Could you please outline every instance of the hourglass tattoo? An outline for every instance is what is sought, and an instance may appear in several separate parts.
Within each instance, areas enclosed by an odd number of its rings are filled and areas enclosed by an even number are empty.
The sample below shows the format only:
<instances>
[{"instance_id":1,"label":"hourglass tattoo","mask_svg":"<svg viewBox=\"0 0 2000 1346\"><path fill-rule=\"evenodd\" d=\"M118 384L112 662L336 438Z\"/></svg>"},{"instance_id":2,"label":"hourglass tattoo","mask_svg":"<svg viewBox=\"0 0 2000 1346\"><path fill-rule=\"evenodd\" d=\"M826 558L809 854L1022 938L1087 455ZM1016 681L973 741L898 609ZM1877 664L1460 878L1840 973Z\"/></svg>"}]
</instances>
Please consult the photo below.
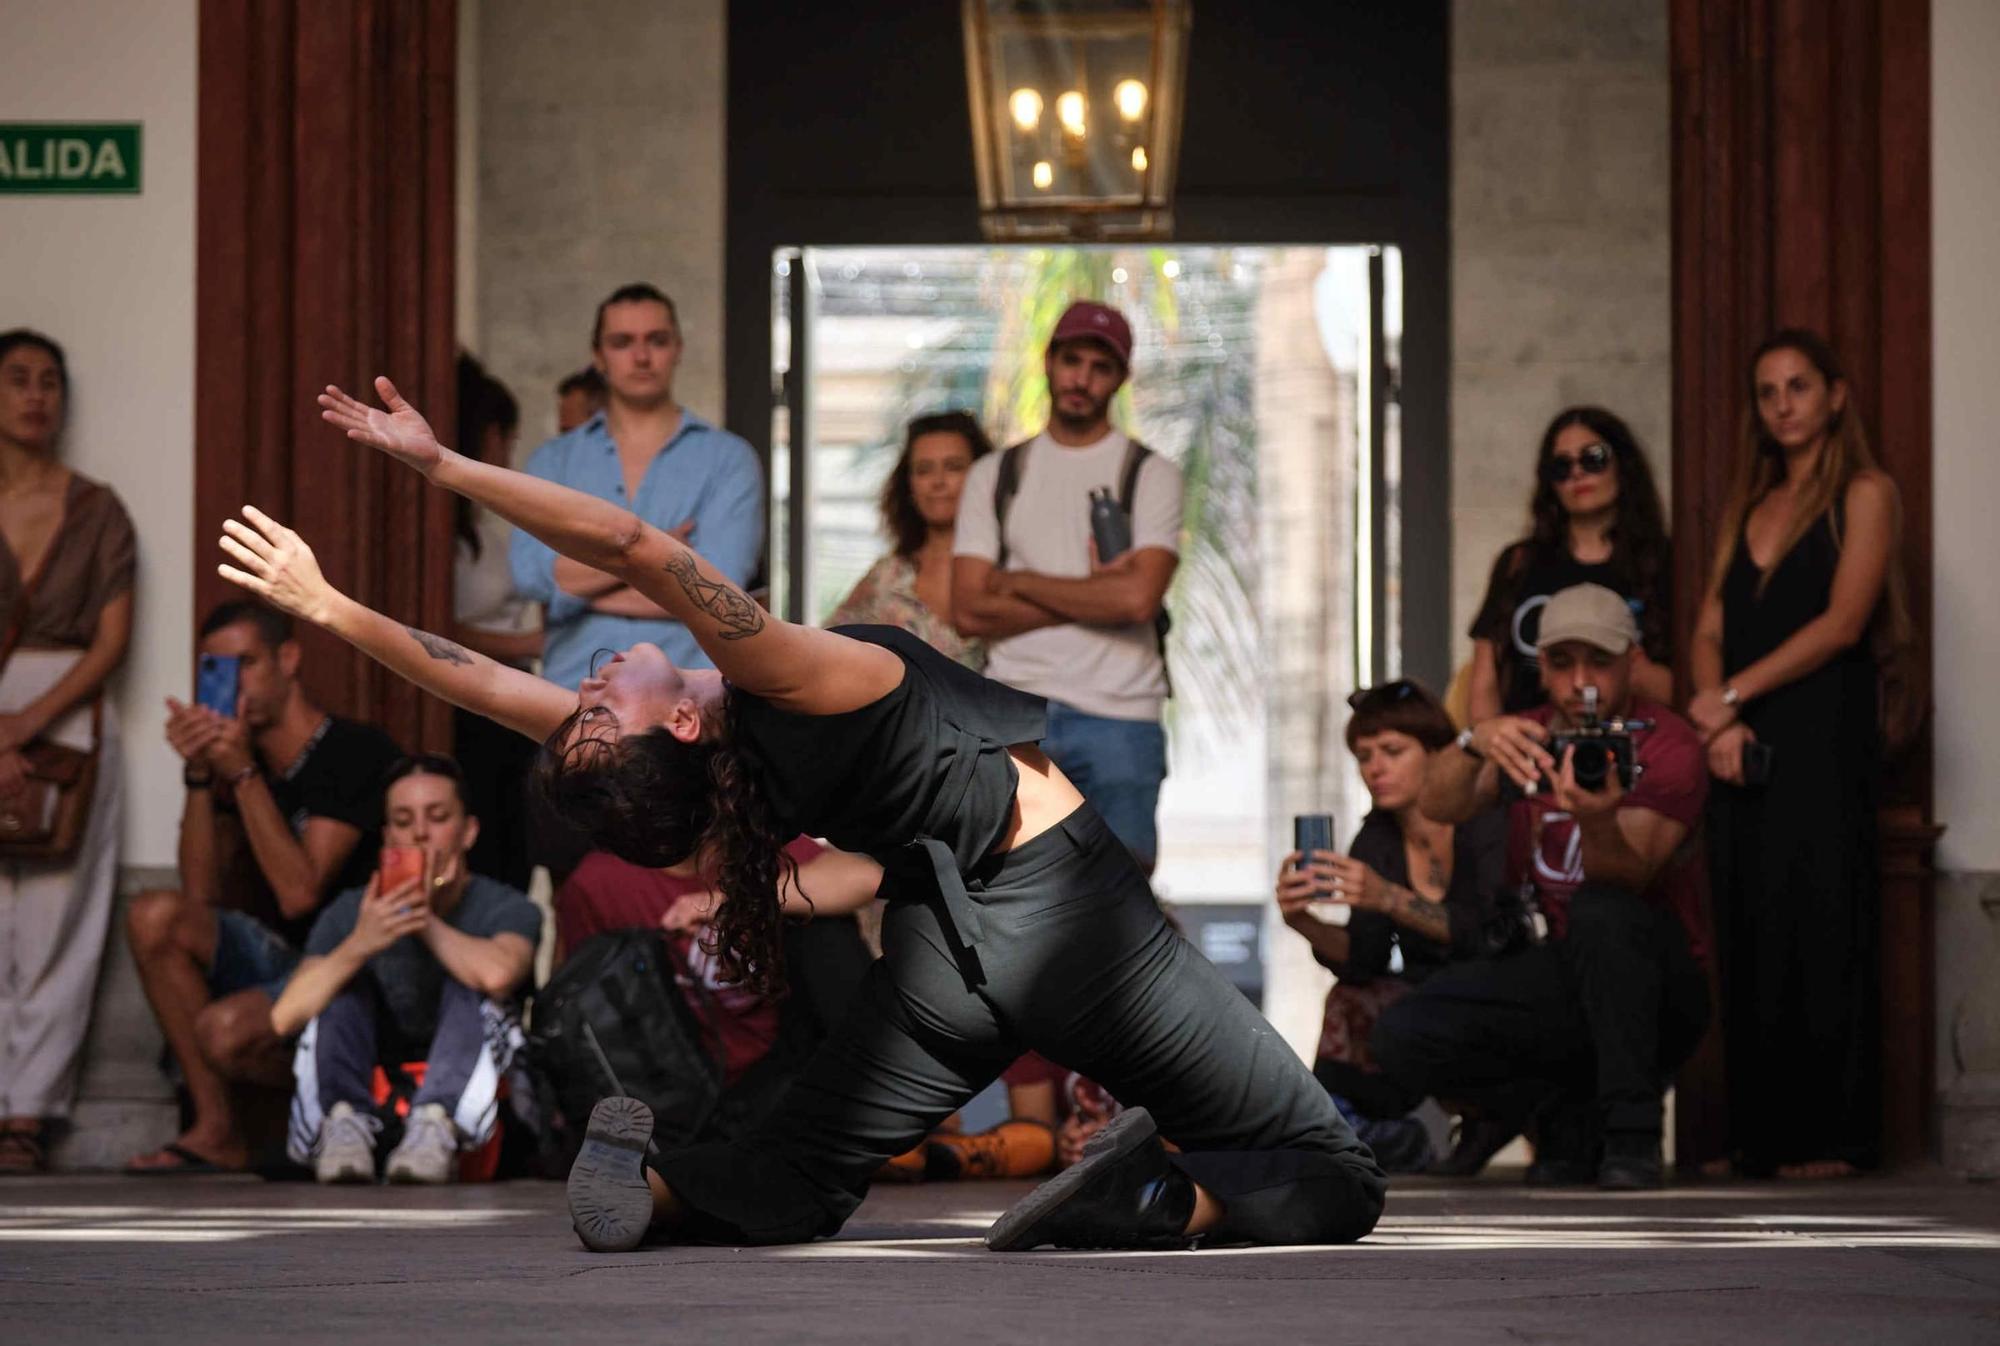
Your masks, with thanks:
<instances>
[{"instance_id":1,"label":"hourglass tattoo","mask_svg":"<svg viewBox=\"0 0 2000 1346\"><path fill-rule=\"evenodd\" d=\"M693 555L683 552L667 561L664 568L680 585L691 603L699 610L714 618L720 628L718 635L724 640L738 640L754 635L764 628L766 619L762 608L728 582L706 579L699 573Z\"/></svg>"}]
</instances>

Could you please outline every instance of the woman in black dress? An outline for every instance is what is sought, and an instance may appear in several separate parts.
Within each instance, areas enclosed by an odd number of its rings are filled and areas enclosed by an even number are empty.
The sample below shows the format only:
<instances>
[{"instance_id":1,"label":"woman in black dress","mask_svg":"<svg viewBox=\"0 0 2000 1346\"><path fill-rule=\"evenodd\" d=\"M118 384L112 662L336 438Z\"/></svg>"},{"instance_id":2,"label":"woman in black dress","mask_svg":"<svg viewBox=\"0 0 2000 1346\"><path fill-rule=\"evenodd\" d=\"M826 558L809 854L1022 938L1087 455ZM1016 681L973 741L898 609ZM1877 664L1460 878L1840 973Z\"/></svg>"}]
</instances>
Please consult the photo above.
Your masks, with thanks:
<instances>
[{"instance_id":1,"label":"woman in black dress","mask_svg":"<svg viewBox=\"0 0 2000 1346\"><path fill-rule=\"evenodd\" d=\"M766 1120L741 1140L647 1157L653 1121L636 1099L600 1102L568 1184L573 1224L587 1247L614 1252L657 1237L741 1245L792 1242L836 1232L885 1160L907 1150L1029 1048L1096 1079L1131 1108L1104 1128L1083 1160L1023 1199L988 1231L988 1246L1185 1247L1192 1241L1329 1242L1358 1239L1372 1228L1384 1202L1382 1173L1296 1055L1219 972L1171 930L1128 853L1037 746L1047 715L1043 700L987 681L894 627L817 630L773 619L688 546L610 503L441 449L421 415L378 379L386 413L330 388L320 399L327 421L505 517L565 554L616 575L685 623L717 668L681 671L653 644L615 655L572 693L366 610L327 585L298 535L251 509L226 525L224 577L344 638L419 686L546 742L538 778L555 809L624 860L656 868L712 847L722 899L713 924L725 976L766 993L783 979L778 874L782 843L803 832L873 856L885 866L884 957L872 966L846 1017Z\"/></svg>"},{"instance_id":2,"label":"woman in black dress","mask_svg":"<svg viewBox=\"0 0 2000 1346\"><path fill-rule=\"evenodd\" d=\"M1658 494L1645 454L1623 419L1600 407L1578 406L1561 411L1546 428L1538 451L1529 536L1503 550L1494 565L1485 597L1470 632L1474 650L1470 682L1469 723L1527 711L1543 702L1536 645L1541 609L1554 593L1587 582L1607 587L1630 601L1643 638L1634 670L1634 688L1645 698L1664 705L1672 701L1670 547Z\"/></svg>"},{"instance_id":3,"label":"woman in black dress","mask_svg":"<svg viewBox=\"0 0 2000 1346\"><path fill-rule=\"evenodd\" d=\"M1900 503L1893 480L1876 468L1839 362L1822 338L1788 330L1768 339L1753 358L1742 457L1691 652L1695 693L1688 714L1706 738L1716 787L1709 803L1713 901L1719 926L1733 1159L1742 1173L1791 1177L1843 1176L1873 1165L1879 1148L1877 784L1881 765L1875 644L1906 642L1910 624L1894 562Z\"/></svg>"}]
</instances>

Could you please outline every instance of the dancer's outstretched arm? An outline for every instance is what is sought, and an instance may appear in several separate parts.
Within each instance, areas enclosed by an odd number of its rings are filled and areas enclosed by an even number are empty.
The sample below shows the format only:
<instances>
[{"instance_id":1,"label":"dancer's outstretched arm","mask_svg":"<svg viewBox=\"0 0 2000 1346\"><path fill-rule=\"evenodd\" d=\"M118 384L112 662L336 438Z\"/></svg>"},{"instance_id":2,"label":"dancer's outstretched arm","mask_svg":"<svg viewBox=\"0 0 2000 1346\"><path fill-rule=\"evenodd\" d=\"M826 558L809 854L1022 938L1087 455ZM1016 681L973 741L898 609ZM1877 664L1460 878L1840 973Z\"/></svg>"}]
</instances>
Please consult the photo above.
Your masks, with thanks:
<instances>
[{"instance_id":1,"label":"dancer's outstretched arm","mask_svg":"<svg viewBox=\"0 0 2000 1346\"><path fill-rule=\"evenodd\" d=\"M375 385L387 409L372 408L332 386L319 398L325 420L355 440L388 453L441 486L475 500L575 561L616 576L684 623L724 676L737 686L793 711L832 715L868 704L895 689L904 674L901 660L883 648L771 617L727 577L672 534L651 526L627 510L587 494L458 454L440 445L425 418L383 377Z\"/></svg>"},{"instance_id":2,"label":"dancer's outstretched arm","mask_svg":"<svg viewBox=\"0 0 2000 1346\"><path fill-rule=\"evenodd\" d=\"M540 743L578 706L576 694L527 673L472 652L443 637L403 625L354 601L326 581L309 546L297 533L251 506L243 507L244 521L225 520L222 547L235 563L219 565L219 574L283 611L330 631L404 678L447 701L505 725Z\"/></svg>"}]
</instances>

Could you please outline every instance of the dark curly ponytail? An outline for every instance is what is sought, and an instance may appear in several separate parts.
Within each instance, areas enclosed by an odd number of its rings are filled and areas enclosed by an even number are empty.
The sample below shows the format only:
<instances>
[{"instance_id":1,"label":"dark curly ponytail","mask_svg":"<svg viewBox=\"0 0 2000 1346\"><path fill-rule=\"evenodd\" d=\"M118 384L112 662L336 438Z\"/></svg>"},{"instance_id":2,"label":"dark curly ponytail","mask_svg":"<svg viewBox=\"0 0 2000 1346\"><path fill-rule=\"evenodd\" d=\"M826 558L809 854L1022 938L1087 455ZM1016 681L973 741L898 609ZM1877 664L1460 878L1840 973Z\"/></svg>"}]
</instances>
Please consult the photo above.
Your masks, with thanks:
<instances>
[{"instance_id":1,"label":"dark curly ponytail","mask_svg":"<svg viewBox=\"0 0 2000 1346\"><path fill-rule=\"evenodd\" d=\"M687 744L661 727L637 734L593 733L594 726L612 721L604 707L579 708L547 739L537 762L535 785L556 815L601 848L633 864L655 869L677 864L700 852L715 867L716 887L722 896L711 929L724 979L771 998L784 992L783 916L778 887L787 870L795 882L797 865L782 849L792 836L782 831L753 770L735 747L736 710L731 698L720 735Z\"/></svg>"}]
</instances>

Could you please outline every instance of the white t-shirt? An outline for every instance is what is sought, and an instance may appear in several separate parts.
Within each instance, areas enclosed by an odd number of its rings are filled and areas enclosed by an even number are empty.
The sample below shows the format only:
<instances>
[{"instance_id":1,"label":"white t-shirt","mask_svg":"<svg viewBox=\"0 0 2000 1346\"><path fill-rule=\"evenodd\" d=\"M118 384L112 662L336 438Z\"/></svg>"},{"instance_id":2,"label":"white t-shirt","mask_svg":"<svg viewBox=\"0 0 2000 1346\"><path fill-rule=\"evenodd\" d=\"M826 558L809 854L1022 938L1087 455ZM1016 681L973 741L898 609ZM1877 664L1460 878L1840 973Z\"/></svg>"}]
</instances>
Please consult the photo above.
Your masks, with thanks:
<instances>
[{"instance_id":1,"label":"white t-shirt","mask_svg":"<svg viewBox=\"0 0 2000 1346\"><path fill-rule=\"evenodd\" d=\"M992 643L985 675L1088 713L1118 719L1157 721L1167 692L1166 674L1153 625L1097 626L1065 622ZM1089 577L1090 491L1104 486L1117 498L1128 438L1115 430L1093 446L1066 448L1041 433L1026 451L1006 524L1007 568L1066 578ZM1132 530L1135 548L1160 548L1179 555L1184 481L1178 466L1155 453L1143 462L1134 488ZM1000 551L994 500L1002 451L975 462L966 480L956 526L954 554L997 562Z\"/></svg>"},{"instance_id":2,"label":"white t-shirt","mask_svg":"<svg viewBox=\"0 0 2000 1346\"><path fill-rule=\"evenodd\" d=\"M537 613L535 604L516 595L508 555L512 526L505 520L475 504L474 523L482 545L476 560L462 538L456 542L454 573L454 618L458 623L488 631L511 633L534 629Z\"/></svg>"}]
</instances>

